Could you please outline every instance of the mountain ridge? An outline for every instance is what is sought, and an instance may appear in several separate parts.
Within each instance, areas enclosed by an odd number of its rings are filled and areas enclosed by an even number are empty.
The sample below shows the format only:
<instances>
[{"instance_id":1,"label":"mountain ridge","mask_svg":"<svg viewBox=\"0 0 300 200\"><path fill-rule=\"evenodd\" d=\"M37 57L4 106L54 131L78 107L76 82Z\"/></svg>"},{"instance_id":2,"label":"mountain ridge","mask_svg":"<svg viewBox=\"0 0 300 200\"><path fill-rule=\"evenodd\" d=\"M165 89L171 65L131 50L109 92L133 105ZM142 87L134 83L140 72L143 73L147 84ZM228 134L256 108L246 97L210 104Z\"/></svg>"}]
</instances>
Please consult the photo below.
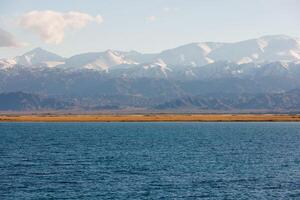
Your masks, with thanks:
<instances>
[{"instance_id":1,"label":"mountain ridge","mask_svg":"<svg viewBox=\"0 0 300 200\"><path fill-rule=\"evenodd\" d=\"M14 65L34 66L44 64L41 66L52 67L60 67L68 69L84 69L84 68L93 70L108 71L110 67L127 64L133 65L147 63L153 63L158 60L162 60L167 65L171 68L178 66L190 66L192 67L205 65L220 61L227 61L239 64L251 63L252 62L257 63L281 61L286 62L300 62L300 40L299 38L282 35L273 35L268 36L264 36L254 39L250 39L237 42L226 43L218 42L204 42L190 43L156 53L150 54L146 54L135 51L128 51L108 50L101 52L94 52L78 54L67 58L62 57L56 54L40 48L36 48L20 56L18 56L12 59L1 59L0 64L3 67L6 63L6 68L9 68Z\"/></svg>"}]
</instances>

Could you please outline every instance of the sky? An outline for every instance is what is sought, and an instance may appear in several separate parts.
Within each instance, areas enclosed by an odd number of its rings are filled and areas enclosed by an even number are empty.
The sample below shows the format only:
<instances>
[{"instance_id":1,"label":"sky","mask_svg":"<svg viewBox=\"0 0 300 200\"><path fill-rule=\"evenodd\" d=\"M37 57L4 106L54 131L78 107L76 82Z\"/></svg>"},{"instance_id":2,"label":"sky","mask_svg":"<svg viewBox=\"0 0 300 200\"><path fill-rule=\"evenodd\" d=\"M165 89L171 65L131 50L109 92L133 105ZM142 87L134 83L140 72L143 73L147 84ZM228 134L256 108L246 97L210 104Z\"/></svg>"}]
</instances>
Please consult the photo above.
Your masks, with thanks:
<instances>
[{"instance_id":1,"label":"sky","mask_svg":"<svg viewBox=\"0 0 300 200\"><path fill-rule=\"evenodd\" d=\"M294 0L21 0L0 0L0 58L11 57L22 54L36 47L40 47L66 57L85 52L95 52L109 49L129 51L134 50L146 53L153 53L193 42L213 41L218 42L234 42L259 37L265 35L275 35L282 34L300 38L300 0Z\"/></svg>"}]
</instances>

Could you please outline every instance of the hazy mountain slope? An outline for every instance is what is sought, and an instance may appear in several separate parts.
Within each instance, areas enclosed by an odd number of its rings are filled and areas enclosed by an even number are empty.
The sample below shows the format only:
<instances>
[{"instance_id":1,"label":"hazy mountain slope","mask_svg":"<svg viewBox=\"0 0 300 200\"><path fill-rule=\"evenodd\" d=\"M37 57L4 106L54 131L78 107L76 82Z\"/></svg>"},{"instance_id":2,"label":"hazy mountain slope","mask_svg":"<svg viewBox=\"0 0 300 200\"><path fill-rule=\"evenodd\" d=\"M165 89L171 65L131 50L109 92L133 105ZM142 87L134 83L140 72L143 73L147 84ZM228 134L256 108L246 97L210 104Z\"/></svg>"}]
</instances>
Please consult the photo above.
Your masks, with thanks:
<instances>
[{"instance_id":1,"label":"hazy mountain slope","mask_svg":"<svg viewBox=\"0 0 300 200\"><path fill-rule=\"evenodd\" d=\"M193 75L189 76L183 71L178 71L169 68L162 63L151 64L147 66L141 65L137 65L133 68L121 68L110 71L110 73L101 73L101 71L94 71L85 69L78 71L66 71L58 67L54 68L34 69L30 70L26 68L20 67L12 68L4 70L0 70L0 92L20 91L58 96L65 95L63 96L84 97L91 98L104 95L138 95L149 98L159 97L162 98L173 98L180 95L195 95L215 93L250 93L281 92L290 90L300 87L300 65L292 63L288 65L277 63L272 63L263 65L249 64L238 65L233 63L222 62L200 67L190 69Z\"/></svg>"},{"instance_id":2,"label":"hazy mountain slope","mask_svg":"<svg viewBox=\"0 0 300 200\"><path fill-rule=\"evenodd\" d=\"M54 99L32 94L20 92L13 92L9 93L1 93L0 96L0 110L3 111L22 111L31 110L29 111L36 110L51 110L66 109L70 108L72 104L61 101L56 100Z\"/></svg>"},{"instance_id":3,"label":"hazy mountain slope","mask_svg":"<svg viewBox=\"0 0 300 200\"><path fill-rule=\"evenodd\" d=\"M296 89L287 92L281 93L249 94L230 94L217 97L218 96L189 96L176 99L160 104L155 107L157 109L190 109L213 110L250 110L271 110L275 111L280 110L290 111L288 110L296 111L300 110L300 89Z\"/></svg>"}]
</instances>

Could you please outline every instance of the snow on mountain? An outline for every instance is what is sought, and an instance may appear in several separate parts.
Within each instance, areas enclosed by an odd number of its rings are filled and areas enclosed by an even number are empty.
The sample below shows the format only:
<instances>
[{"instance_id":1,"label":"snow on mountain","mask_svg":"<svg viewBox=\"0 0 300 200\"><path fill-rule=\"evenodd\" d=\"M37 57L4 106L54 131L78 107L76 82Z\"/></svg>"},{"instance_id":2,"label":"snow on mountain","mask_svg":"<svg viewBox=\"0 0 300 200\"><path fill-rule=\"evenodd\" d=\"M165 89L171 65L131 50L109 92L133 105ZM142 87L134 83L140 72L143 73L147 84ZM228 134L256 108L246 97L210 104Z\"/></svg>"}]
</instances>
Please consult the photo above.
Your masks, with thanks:
<instances>
[{"instance_id":1,"label":"snow on mountain","mask_svg":"<svg viewBox=\"0 0 300 200\"><path fill-rule=\"evenodd\" d=\"M153 63L152 63L148 65L144 65L143 68L144 73L149 73L150 77L152 74L152 76L157 77L161 77L168 78L168 73L172 71L164 61L160 59L158 59L158 60Z\"/></svg>"},{"instance_id":2,"label":"snow on mountain","mask_svg":"<svg viewBox=\"0 0 300 200\"><path fill-rule=\"evenodd\" d=\"M172 69L169 68L166 63L160 59L157 60L151 63L145 63L132 66L133 65L122 65L118 68L114 68L111 72L113 76L118 77L138 78L146 77L149 78L168 78L171 73L172 73Z\"/></svg>"},{"instance_id":3,"label":"snow on mountain","mask_svg":"<svg viewBox=\"0 0 300 200\"><path fill-rule=\"evenodd\" d=\"M199 67L214 63L217 63L216 66L223 62L234 63L238 65L243 65L249 63L263 64L273 62L289 62L300 63L300 39L282 35L276 35L272 36L264 36L256 39L252 39L238 42L229 43L207 42L187 44L173 49L169 49L156 54L145 54L134 51L117 51L109 50L102 52L87 53L76 55L66 59L53 53L47 51L40 48L36 48L29 52L11 59L4 59L0 60L0 69L10 69L15 65L30 66L31 68L38 67L55 67L68 70L80 70L84 69L95 70L105 72L122 69L121 71L128 70L128 74L134 72L138 74L152 73L149 75L158 74L167 77L172 73L179 71L181 73L191 77L195 76L193 67ZM216 69L211 65L212 71ZM137 72L137 68L141 68L139 72ZM128 69L132 68L132 72ZM233 73L239 73L238 71Z\"/></svg>"},{"instance_id":4,"label":"snow on mountain","mask_svg":"<svg viewBox=\"0 0 300 200\"><path fill-rule=\"evenodd\" d=\"M61 65L65 64L65 62L63 61L46 61L40 64L44 65L49 68L53 68L58 66Z\"/></svg>"},{"instance_id":5,"label":"snow on mountain","mask_svg":"<svg viewBox=\"0 0 300 200\"><path fill-rule=\"evenodd\" d=\"M19 65L33 68L38 67L54 67L60 64L63 64L64 58L58 55L42 49L40 48L36 48L20 56L14 57L16 58L2 59L0 61L0 68L3 69L7 69L12 68L16 65Z\"/></svg>"},{"instance_id":6,"label":"snow on mountain","mask_svg":"<svg viewBox=\"0 0 300 200\"><path fill-rule=\"evenodd\" d=\"M17 64L15 60L13 59L1 59L0 62L0 69L5 69L3 70L8 69L9 69L13 67Z\"/></svg>"},{"instance_id":7,"label":"snow on mountain","mask_svg":"<svg viewBox=\"0 0 300 200\"><path fill-rule=\"evenodd\" d=\"M108 50L104 52L89 53L81 54L73 56L70 58L65 60L65 64L61 66L59 67L61 67L74 70L75 69L88 69L104 71L108 71L109 68L115 66L123 64L138 64L134 61L129 59L125 56L117 51Z\"/></svg>"},{"instance_id":8,"label":"snow on mountain","mask_svg":"<svg viewBox=\"0 0 300 200\"><path fill-rule=\"evenodd\" d=\"M252 39L239 42L229 43L210 42L194 43L189 44L172 49L166 50L153 56L153 60L162 59L170 68L186 66L201 66L215 62L224 61L233 62L239 64L252 63L250 62L259 63L280 61L289 62L296 62L300 60L300 39L282 35L276 35L272 36L264 36L257 39Z\"/></svg>"},{"instance_id":9,"label":"snow on mountain","mask_svg":"<svg viewBox=\"0 0 300 200\"><path fill-rule=\"evenodd\" d=\"M127 51L129 52L123 51L115 51L118 53L124 56L126 59L135 61L137 63L148 63L152 62L156 59L156 55L158 54L145 54L135 51Z\"/></svg>"},{"instance_id":10,"label":"snow on mountain","mask_svg":"<svg viewBox=\"0 0 300 200\"><path fill-rule=\"evenodd\" d=\"M239 64L233 62L223 61L220 61L200 67L190 69L194 75L198 79L209 80L227 78L236 78L245 79L243 78L254 80L256 79L269 77L276 78L278 77L293 78L299 79L296 77L300 77L300 65L296 63L292 62L269 62L261 64L252 62L251 63Z\"/></svg>"},{"instance_id":11,"label":"snow on mountain","mask_svg":"<svg viewBox=\"0 0 300 200\"><path fill-rule=\"evenodd\" d=\"M15 62L20 65L28 66L32 66L42 64L47 65L47 63L53 62L63 62L64 58L58 55L45 50L40 48L36 48L26 53L21 56L18 56L14 58ZM51 66L53 67L53 63L52 64Z\"/></svg>"},{"instance_id":12,"label":"snow on mountain","mask_svg":"<svg viewBox=\"0 0 300 200\"><path fill-rule=\"evenodd\" d=\"M225 44L211 52L208 56L215 61L225 60L242 64L244 63L257 62L255 63L264 62L284 61L293 62L299 60L300 56L300 46L299 39L281 35L276 35L274 36L265 36L257 39L253 39L234 43L229 43Z\"/></svg>"},{"instance_id":13,"label":"snow on mountain","mask_svg":"<svg viewBox=\"0 0 300 200\"><path fill-rule=\"evenodd\" d=\"M178 47L174 49L172 49L166 50L157 55L156 58L159 59L163 60L166 64L173 66L178 66L182 65L189 66L200 66L214 62L208 55L216 49L223 45L222 43L214 43L210 42L208 43L194 43Z\"/></svg>"}]
</instances>

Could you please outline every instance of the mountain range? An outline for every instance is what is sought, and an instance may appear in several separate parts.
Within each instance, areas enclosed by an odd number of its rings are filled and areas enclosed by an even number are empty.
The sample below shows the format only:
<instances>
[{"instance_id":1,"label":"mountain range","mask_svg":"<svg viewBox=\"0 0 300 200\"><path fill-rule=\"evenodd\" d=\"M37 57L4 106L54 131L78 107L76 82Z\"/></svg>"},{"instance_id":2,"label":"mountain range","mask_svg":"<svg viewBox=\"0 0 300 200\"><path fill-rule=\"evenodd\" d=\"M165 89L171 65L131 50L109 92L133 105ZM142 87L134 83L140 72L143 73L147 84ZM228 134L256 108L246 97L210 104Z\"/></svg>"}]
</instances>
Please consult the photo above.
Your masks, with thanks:
<instances>
[{"instance_id":1,"label":"mountain range","mask_svg":"<svg viewBox=\"0 0 300 200\"><path fill-rule=\"evenodd\" d=\"M227 102L225 107L219 106L218 110L245 109L238 105L242 96L254 104L251 109L263 110L264 103L267 110L289 109L283 105L268 106L266 102L261 104L262 101L249 99L271 99L280 94L284 98L288 92L297 90L300 86L300 39L282 35L273 35L233 43L211 42L192 43L158 53L146 54L135 51L126 51L109 50L102 52L85 53L66 58L40 48L35 49L20 56L0 60L0 93L8 93L20 91L33 95L40 95L59 100L83 109L134 109L152 110L159 109L186 109L184 108L210 110L215 107L209 104L205 106L196 107L190 102L213 101ZM229 103L224 96L229 96L237 101ZM174 106L174 102L183 101L179 106ZM296 105L297 100L293 99L292 103ZM53 110L61 108L53 106Z\"/></svg>"}]
</instances>

